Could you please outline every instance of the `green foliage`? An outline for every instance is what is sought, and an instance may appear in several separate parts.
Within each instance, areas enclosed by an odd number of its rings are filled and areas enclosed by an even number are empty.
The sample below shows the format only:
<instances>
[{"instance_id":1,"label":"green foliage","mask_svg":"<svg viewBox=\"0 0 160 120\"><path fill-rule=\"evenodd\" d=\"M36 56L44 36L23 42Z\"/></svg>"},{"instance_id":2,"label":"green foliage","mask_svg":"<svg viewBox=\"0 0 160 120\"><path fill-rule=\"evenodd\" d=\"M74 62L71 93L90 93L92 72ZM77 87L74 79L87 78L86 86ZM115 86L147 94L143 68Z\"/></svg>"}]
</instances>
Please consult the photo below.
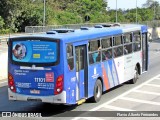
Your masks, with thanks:
<instances>
[{"instance_id":1,"label":"green foliage","mask_svg":"<svg viewBox=\"0 0 160 120\"><path fill-rule=\"evenodd\" d=\"M0 29L0 34L6 34L10 33L10 29Z\"/></svg>"},{"instance_id":2,"label":"green foliage","mask_svg":"<svg viewBox=\"0 0 160 120\"><path fill-rule=\"evenodd\" d=\"M121 9L119 9L118 11L117 9L117 14L118 22L126 22L125 16L124 12L126 12ZM111 23L112 22L116 22L116 11L114 10L110 10L108 14L109 14L110 18Z\"/></svg>"},{"instance_id":3,"label":"green foliage","mask_svg":"<svg viewBox=\"0 0 160 120\"><path fill-rule=\"evenodd\" d=\"M154 15L153 10L145 8L140 8L142 9L138 9L138 13L141 17L142 21L149 21L153 20L153 16L154 18L153 13Z\"/></svg>"},{"instance_id":4,"label":"green foliage","mask_svg":"<svg viewBox=\"0 0 160 120\"><path fill-rule=\"evenodd\" d=\"M2 17L0 15L0 29L2 29L4 25L4 21Z\"/></svg>"},{"instance_id":5,"label":"green foliage","mask_svg":"<svg viewBox=\"0 0 160 120\"><path fill-rule=\"evenodd\" d=\"M54 18L55 22L59 24L72 24L81 23L82 22L82 18L76 14L69 12L64 11L60 11L56 13L53 18Z\"/></svg>"},{"instance_id":6,"label":"green foliage","mask_svg":"<svg viewBox=\"0 0 160 120\"><path fill-rule=\"evenodd\" d=\"M127 13L125 16L125 17L128 21L129 22L136 23L136 13ZM137 21L139 22L143 21L141 19L141 17L138 13L137 16Z\"/></svg>"},{"instance_id":7,"label":"green foliage","mask_svg":"<svg viewBox=\"0 0 160 120\"><path fill-rule=\"evenodd\" d=\"M89 15L90 17L90 21L88 22L93 23L100 23L109 22L109 16L108 16L105 14L103 14L99 12L95 12L94 14Z\"/></svg>"},{"instance_id":8,"label":"green foliage","mask_svg":"<svg viewBox=\"0 0 160 120\"><path fill-rule=\"evenodd\" d=\"M16 20L15 25L19 32L20 31L24 31L26 25L31 26L42 26L43 24L43 17L42 15L43 11L42 7L43 8L41 4L39 5L34 4L30 4L30 6L27 6L26 10L22 11L20 16L18 16Z\"/></svg>"}]
</instances>

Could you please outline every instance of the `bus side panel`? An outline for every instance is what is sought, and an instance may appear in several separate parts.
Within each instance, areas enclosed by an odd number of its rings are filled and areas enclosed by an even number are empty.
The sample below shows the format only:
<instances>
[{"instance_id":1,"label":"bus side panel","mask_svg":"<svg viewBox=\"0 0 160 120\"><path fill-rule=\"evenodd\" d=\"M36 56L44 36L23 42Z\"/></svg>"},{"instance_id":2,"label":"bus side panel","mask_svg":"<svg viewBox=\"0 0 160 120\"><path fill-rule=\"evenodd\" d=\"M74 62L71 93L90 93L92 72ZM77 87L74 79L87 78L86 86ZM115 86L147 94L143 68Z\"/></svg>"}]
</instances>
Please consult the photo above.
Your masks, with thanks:
<instances>
[{"instance_id":1,"label":"bus side panel","mask_svg":"<svg viewBox=\"0 0 160 120\"><path fill-rule=\"evenodd\" d=\"M137 51L139 52L134 52L133 55L133 68L135 69L136 64L139 63L140 65L140 70L142 74L142 51Z\"/></svg>"},{"instance_id":2,"label":"bus side panel","mask_svg":"<svg viewBox=\"0 0 160 120\"><path fill-rule=\"evenodd\" d=\"M107 90L115 86L119 85L119 80L116 67L114 60L113 59L111 60L105 61L101 63L97 64L96 64L89 66L89 94L88 94L89 96L87 97L92 97L93 95L95 83L98 77L101 77L103 81L103 91Z\"/></svg>"},{"instance_id":3,"label":"bus side panel","mask_svg":"<svg viewBox=\"0 0 160 120\"><path fill-rule=\"evenodd\" d=\"M103 89L104 91L110 89L115 86L119 85L119 80L117 71L115 63L113 59L106 61L102 63L103 77Z\"/></svg>"},{"instance_id":4,"label":"bus side panel","mask_svg":"<svg viewBox=\"0 0 160 120\"><path fill-rule=\"evenodd\" d=\"M66 104L76 104L76 89L78 84L77 81L76 75L74 71L76 71L76 69L75 64L73 70L69 70L69 68L67 60L66 44L64 42L63 44L63 58L62 58L64 61L64 85L66 93Z\"/></svg>"},{"instance_id":5,"label":"bus side panel","mask_svg":"<svg viewBox=\"0 0 160 120\"><path fill-rule=\"evenodd\" d=\"M124 82L124 57L119 57L114 59L115 71L113 71L113 74L117 73L118 77L118 83L115 85L118 85Z\"/></svg>"},{"instance_id":6,"label":"bus side panel","mask_svg":"<svg viewBox=\"0 0 160 120\"><path fill-rule=\"evenodd\" d=\"M77 81L76 77L74 73L74 72L69 71L68 67L65 66L65 70L64 68L65 71L64 74L65 78L64 79L65 83L66 97L66 103L69 104L76 104L76 95Z\"/></svg>"},{"instance_id":7,"label":"bus side panel","mask_svg":"<svg viewBox=\"0 0 160 120\"><path fill-rule=\"evenodd\" d=\"M127 81L133 78L134 74L134 68L135 66L133 64L133 53L129 54L124 56L124 81Z\"/></svg>"},{"instance_id":8,"label":"bus side panel","mask_svg":"<svg viewBox=\"0 0 160 120\"><path fill-rule=\"evenodd\" d=\"M102 76L102 70L101 63L96 64L90 65L89 64L88 71L88 97L92 97L93 96L94 88L95 83L98 77Z\"/></svg>"},{"instance_id":9,"label":"bus side panel","mask_svg":"<svg viewBox=\"0 0 160 120\"><path fill-rule=\"evenodd\" d=\"M113 66L112 68L113 64L113 60L107 60L109 61L104 61L102 64L102 70L104 71L103 74L105 74L106 72L106 78L105 77L105 76L103 76L103 80L106 81L104 80L107 78L109 82L109 88L111 88L115 86L114 78L112 72L113 68L112 70ZM104 92L107 88L105 87L103 87ZM103 82L106 83L107 83L107 82Z\"/></svg>"}]
</instances>

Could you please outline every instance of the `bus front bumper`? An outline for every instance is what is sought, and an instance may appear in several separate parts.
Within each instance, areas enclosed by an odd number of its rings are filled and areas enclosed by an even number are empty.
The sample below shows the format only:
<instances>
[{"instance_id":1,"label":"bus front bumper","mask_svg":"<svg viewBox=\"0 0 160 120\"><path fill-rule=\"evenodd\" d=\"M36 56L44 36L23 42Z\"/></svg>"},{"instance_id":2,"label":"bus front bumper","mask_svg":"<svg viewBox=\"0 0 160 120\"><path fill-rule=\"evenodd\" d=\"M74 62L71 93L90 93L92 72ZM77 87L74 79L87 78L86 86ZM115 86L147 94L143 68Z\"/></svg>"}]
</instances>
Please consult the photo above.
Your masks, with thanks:
<instances>
[{"instance_id":1,"label":"bus front bumper","mask_svg":"<svg viewBox=\"0 0 160 120\"><path fill-rule=\"evenodd\" d=\"M51 103L62 104L66 104L66 91L64 91L61 93L57 95L51 96L36 96L26 95L15 93L13 93L10 89L9 87L8 90L8 94L9 100L13 100L28 101L39 101L47 103Z\"/></svg>"}]
</instances>

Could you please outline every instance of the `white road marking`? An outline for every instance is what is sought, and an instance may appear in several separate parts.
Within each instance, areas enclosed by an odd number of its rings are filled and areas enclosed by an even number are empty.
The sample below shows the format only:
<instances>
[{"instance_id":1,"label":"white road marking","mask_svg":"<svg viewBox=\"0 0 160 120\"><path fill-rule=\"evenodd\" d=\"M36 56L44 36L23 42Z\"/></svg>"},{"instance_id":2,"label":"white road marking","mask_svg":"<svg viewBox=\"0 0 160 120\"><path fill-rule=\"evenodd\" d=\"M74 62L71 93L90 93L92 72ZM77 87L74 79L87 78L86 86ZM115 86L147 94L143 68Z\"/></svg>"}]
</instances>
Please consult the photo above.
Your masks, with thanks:
<instances>
[{"instance_id":1,"label":"white road marking","mask_svg":"<svg viewBox=\"0 0 160 120\"><path fill-rule=\"evenodd\" d=\"M136 99L134 98L122 97L120 98L119 99L131 101L141 103L143 103L155 105L160 105L160 103L159 102L155 102L144 100Z\"/></svg>"},{"instance_id":2,"label":"white road marking","mask_svg":"<svg viewBox=\"0 0 160 120\"><path fill-rule=\"evenodd\" d=\"M142 103L150 104L155 105L160 105L160 103L156 102L149 101L137 99L124 97L126 95L130 93L131 92L138 91L138 89L145 85L146 85L150 82L160 77L160 74L158 74L158 75L152 78L137 86L131 89L126 92L125 92L122 94L104 103L88 111L96 111L101 108L103 107L107 107L108 105L108 108L113 108L119 110L117 109L121 110L126 108L122 108L111 106L109 104L119 99L121 99L131 101ZM74 120L79 120L77 119L81 118L83 117L78 117L76 118L71 119ZM131 110L131 111L135 111L133 110ZM151 91L150 93L152 93ZM129 110L130 112L130 108ZM125 109L124 111L126 111Z\"/></svg>"},{"instance_id":3,"label":"white road marking","mask_svg":"<svg viewBox=\"0 0 160 120\"><path fill-rule=\"evenodd\" d=\"M105 106L106 105L107 105L113 102L114 101L115 101L120 98L124 96L137 89L138 89L144 85L152 81L158 77L160 77L160 74L158 74L158 75L141 84L137 86L122 94L110 100L109 101L102 104L90 110L91 111L95 111L100 108Z\"/></svg>"},{"instance_id":4,"label":"white road marking","mask_svg":"<svg viewBox=\"0 0 160 120\"><path fill-rule=\"evenodd\" d=\"M123 108L110 105L107 105L102 108L107 108L118 111L135 111L135 110Z\"/></svg>"},{"instance_id":5,"label":"white road marking","mask_svg":"<svg viewBox=\"0 0 160 120\"><path fill-rule=\"evenodd\" d=\"M152 92L139 90L134 90L133 92L141 93L146 94L152 95L156 95L160 96L160 93Z\"/></svg>"},{"instance_id":6,"label":"white road marking","mask_svg":"<svg viewBox=\"0 0 160 120\"><path fill-rule=\"evenodd\" d=\"M144 85L155 87L160 87L160 85L152 84L146 84Z\"/></svg>"}]
</instances>

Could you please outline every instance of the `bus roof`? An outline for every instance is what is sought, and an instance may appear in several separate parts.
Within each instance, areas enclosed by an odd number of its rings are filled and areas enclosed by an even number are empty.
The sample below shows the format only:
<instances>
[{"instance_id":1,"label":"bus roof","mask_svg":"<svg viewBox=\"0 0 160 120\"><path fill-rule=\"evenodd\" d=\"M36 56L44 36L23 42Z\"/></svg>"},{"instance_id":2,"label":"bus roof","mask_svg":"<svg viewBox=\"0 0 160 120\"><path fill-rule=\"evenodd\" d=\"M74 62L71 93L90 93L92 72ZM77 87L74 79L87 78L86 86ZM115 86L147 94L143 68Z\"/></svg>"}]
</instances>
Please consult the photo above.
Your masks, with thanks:
<instances>
[{"instance_id":1,"label":"bus roof","mask_svg":"<svg viewBox=\"0 0 160 120\"><path fill-rule=\"evenodd\" d=\"M82 40L93 39L99 38L102 37L112 36L121 34L129 32L138 31L138 30L142 32L147 32L147 26L143 25L127 24L122 24L121 26L115 27L106 27L100 28L88 27L84 27L81 29L71 30L73 29L69 29L68 28L69 32L64 32L64 30L68 30L66 29L58 29L59 31L61 30L62 32L59 33L53 30L48 32L48 35L47 33L43 34L36 34L28 36L24 36L27 37L45 37L50 38L59 39L67 43L70 42L74 42Z\"/></svg>"}]
</instances>

